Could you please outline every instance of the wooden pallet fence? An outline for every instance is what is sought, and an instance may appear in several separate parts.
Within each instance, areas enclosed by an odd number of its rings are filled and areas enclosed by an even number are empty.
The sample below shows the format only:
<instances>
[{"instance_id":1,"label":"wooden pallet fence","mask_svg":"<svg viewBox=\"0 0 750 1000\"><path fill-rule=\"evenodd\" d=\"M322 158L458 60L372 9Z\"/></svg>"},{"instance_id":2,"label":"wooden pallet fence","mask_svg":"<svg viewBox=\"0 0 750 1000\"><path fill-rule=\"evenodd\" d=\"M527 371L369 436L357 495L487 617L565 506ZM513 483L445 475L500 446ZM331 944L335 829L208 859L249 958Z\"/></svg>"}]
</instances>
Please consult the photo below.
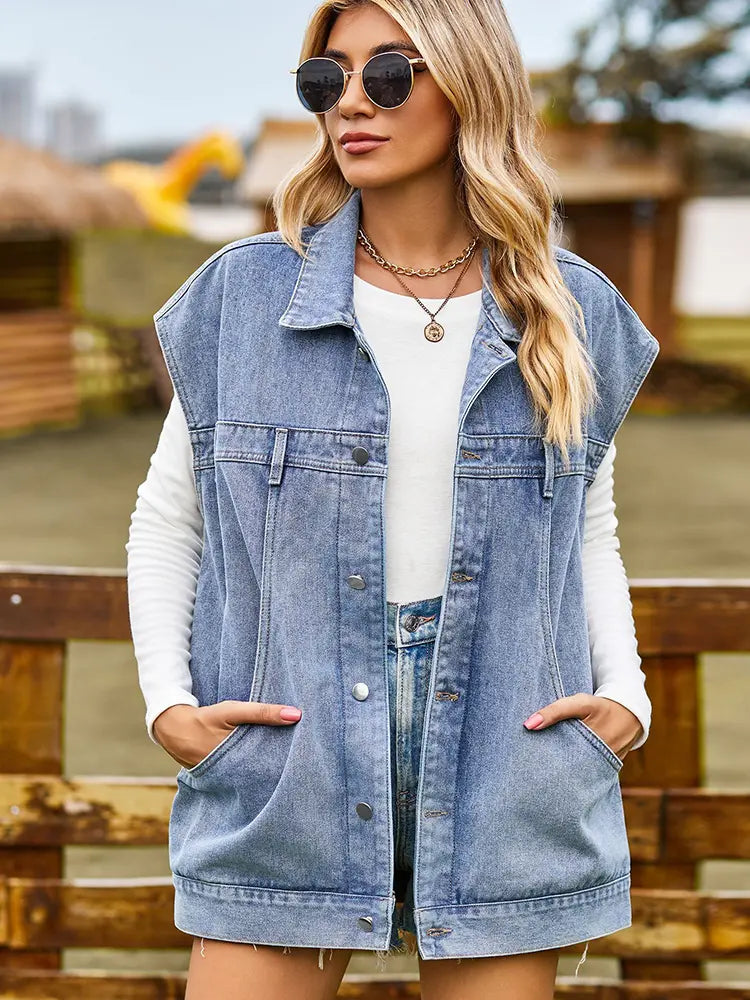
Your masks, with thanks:
<instances>
[{"instance_id":1,"label":"wooden pallet fence","mask_svg":"<svg viewBox=\"0 0 750 1000\"><path fill-rule=\"evenodd\" d=\"M176 780L150 777L70 776L62 772L62 710L68 642L81 639L130 642L125 572L0 564L0 767L0 998L131 998L159 1000L184 996L184 974L73 973L61 971L61 950L71 947L134 949L189 947L191 939L173 926L173 890L170 878L63 879L61 857L65 845L165 845ZM705 788L701 766L704 737L699 721L698 656L704 651L750 651L750 581L644 580L630 582L638 634L654 711L651 735L644 747L628 756L620 773L633 865L633 926L590 942L589 955L617 957L623 982L559 975L557 995L575 1000L720 1000L750 1000L750 982L704 982L701 963L706 960L750 960L750 891L698 891L695 866L707 859L750 860L750 791ZM420 996L414 974L346 974L340 996L374 998ZM580 944L563 950L563 954L579 955Z\"/></svg>"}]
</instances>

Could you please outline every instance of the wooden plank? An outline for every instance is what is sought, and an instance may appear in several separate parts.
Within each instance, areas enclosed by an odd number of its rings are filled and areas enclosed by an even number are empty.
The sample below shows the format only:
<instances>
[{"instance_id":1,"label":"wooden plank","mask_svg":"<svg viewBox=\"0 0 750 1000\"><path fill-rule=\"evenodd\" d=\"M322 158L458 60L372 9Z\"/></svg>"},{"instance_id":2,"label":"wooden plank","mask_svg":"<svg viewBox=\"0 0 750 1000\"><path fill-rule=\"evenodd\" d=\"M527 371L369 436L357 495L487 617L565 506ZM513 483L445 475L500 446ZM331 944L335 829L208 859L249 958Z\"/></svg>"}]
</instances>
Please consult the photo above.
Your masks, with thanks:
<instances>
[{"instance_id":1,"label":"wooden plank","mask_svg":"<svg viewBox=\"0 0 750 1000\"><path fill-rule=\"evenodd\" d=\"M0 329L12 328L17 326L33 328L46 322L65 323L71 326L75 319L75 311L58 305L42 308L0 312Z\"/></svg>"},{"instance_id":2,"label":"wooden plank","mask_svg":"<svg viewBox=\"0 0 750 1000\"><path fill-rule=\"evenodd\" d=\"M0 972L0 1000L121 1000L183 1000L188 973L132 973L100 972L32 974ZM613 982L595 977L584 977L585 983L573 976L557 976L555 996L573 1000L691 1000L750 1000L750 984L692 982L684 984L641 982L629 984ZM351 1000L403 1000L421 997L418 973L391 973L373 974L360 973L345 975L336 997Z\"/></svg>"},{"instance_id":3,"label":"wooden plank","mask_svg":"<svg viewBox=\"0 0 750 1000\"><path fill-rule=\"evenodd\" d=\"M169 814L176 790L175 778L113 777L87 777L75 779L30 774L20 775L0 775L0 846L99 845L155 846L167 844Z\"/></svg>"},{"instance_id":4,"label":"wooden plank","mask_svg":"<svg viewBox=\"0 0 750 1000\"><path fill-rule=\"evenodd\" d=\"M22 564L0 563L0 638L91 638L130 639L126 610L126 588L124 572L66 567L28 567ZM659 655L668 656L663 665L666 670L685 670L679 656L709 651L750 651L750 579L724 580L664 580L642 579L629 581L639 639L639 649L648 668L648 658ZM21 612L21 605L8 607L10 591L27 593L27 601L33 597L37 610L35 614ZM652 737L634 757L646 753L652 741ZM83 598L91 609L89 616L84 614ZM653 677L658 677L662 669L653 669ZM105 621L112 614L117 616L112 622Z\"/></svg>"},{"instance_id":5,"label":"wooden plank","mask_svg":"<svg viewBox=\"0 0 750 1000\"><path fill-rule=\"evenodd\" d=\"M0 971L0 1000L123 1000L183 1000L188 973L143 973L91 972L32 973ZM595 977L559 976L556 981L555 996L573 1000L750 1000L750 983L692 982L681 984L655 982L619 983ZM377 974L355 973L345 975L336 997L350 1000L402 1000L421 997L418 973L386 973Z\"/></svg>"},{"instance_id":6,"label":"wooden plank","mask_svg":"<svg viewBox=\"0 0 750 1000\"><path fill-rule=\"evenodd\" d=\"M38 409L42 409L46 400L51 397L59 400L75 398L76 389L72 367L67 374L59 368L54 375L48 376L40 372L35 384L8 378L3 380L3 392L11 398L3 401L3 408L9 411L15 406L34 406Z\"/></svg>"},{"instance_id":7,"label":"wooden plank","mask_svg":"<svg viewBox=\"0 0 750 1000\"><path fill-rule=\"evenodd\" d=\"M174 889L171 877L160 878L106 879L47 879L7 878L6 947L18 950L78 947L99 948L171 948L188 947L191 937L177 929L173 922Z\"/></svg>"},{"instance_id":8,"label":"wooden plank","mask_svg":"<svg viewBox=\"0 0 750 1000\"><path fill-rule=\"evenodd\" d=\"M0 563L0 639L41 639L45 640L108 639L130 641L131 637L128 611L126 571L81 569L68 567L36 567Z\"/></svg>"},{"instance_id":9,"label":"wooden plank","mask_svg":"<svg viewBox=\"0 0 750 1000\"><path fill-rule=\"evenodd\" d=\"M37 773L41 775L57 775L61 774L63 680L65 653L65 646L61 643L28 643L0 642L0 675L3 679L3 694L0 700L0 756L4 773Z\"/></svg>"},{"instance_id":10,"label":"wooden plank","mask_svg":"<svg viewBox=\"0 0 750 1000\"><path fill-rule=\"evenodd\" d=\"M11 878L6 879L5 946L17 950L72 947L107 948L160 948L183 947L190 938L173 925L174 890L171 877L122 879L57 879ZM632 959L695 963L702 960L750 960L750 892L633 889L631 894L633 922L629 928L590 941L588 954ZM564 953L580 954L580 944L563 948Z\"/></svg>"},{"instance_id":11,"label":"wooden plank","mask_svg":"<svg viewBox=\"0 0 750 1000\"><path fill-rule=\"evenodd\" d=\"M40 324L29 330L22 326L12 330L0 326L0 356L4 361L16 354L29 355L59 347L70 349L72 330L69 324L54 325L50 324Z\"/></svg>"},{"instance_id":12,"label":"wooden plank","mask_svg":"<svg viewBox=\"0 0 750 1000\"><path fill-rule=\"evenodd\" d=\"M187 973L166 973L162 975L151 973L69 973L40 976L0 973L0 1000L61 1000L121 1000L126 997L130 1000L169 1000L184 997ZM366 974L345 975L337 996L361 1000L402 1000L421 997L418 973L384 973L370 976Z\"/></svg>"},{"instance_id":13,"label":"wooden plank","mask_svg":"<svg viewBox=\"0 0 750 1000\"><path fill-rule=\"evenodd\" d=\"M86 776L68 777L30 773L0 775L0 846L121 845L159 845L167 843L169 813L176 789L174 778ZM750 793L718 791L706 789L672 789L624 788L622 792L632 860L641 863L645 887L656 888L648 874L661 866L691 866L700 861L710 859L750 860Z\"/></svg>"},{"instance_id":14,"label":"wooden plank","mask_svg":"<svg viewBox=\"0 0 750 1000\"><path fill-rule=\"evenodd\" d=\"M0 758L4 772L39 772L58 776L62 769L62 716L65 649L64 643L14 643L0 642L0 675L3 679L3 695L0 699ZM52 877L58 880L62 874L62 846L49 846L30 849L27 845L0 850L0 883L8 877ZM60 952L42 945L23 954L14 954L6 948L0 946L0 968L19 967L60 969ZM0 945L8 939L11 901L4 888L0 897L3 901L3 913L0 917Z\"/></svg>"},{"instance_id":15,"label":"wooden plank","mask_svg":"<svg viewBox=\"0 0 750 1000\"><path fill-rule=\"evenodd\" d=\"M62 343L58 343L40 351L34 346L17 350L11 353L0 351L0 362L3 366L0 382L4 390L14 383L21 385L28 386L29 371L35 371L31 367L35 362L39 366L37 370L42 372L46 369L50 375L58 375L74 370L68 346Z\"/></svg>"},{"instance_id":16,"label":"wooden plank","mask_svg":"<svg viewBox=\"0 0 750 1000\"><path fill-rule=\"evenodd\" d=\"M696 862L711 859L734 860L747 860L750 853L750 814L748 810L748 795L741 793L715 791L705 788L669 790L664 795L663 846L662 860L669 863L691 861Z\"/></svg>"},{"instance_id":17,"label":"wooden plank","mask_svg":"<svg viewBox=\"0 0 750 1000\"><path fill-rule=\"evenodd\" d=\"M87 972L83 973L67 972L54 973L5 971L0 969L0 1000L124 1000L183 1000L187 981L187 973L147 973Z\"/></svg>"},{"instance_id":18,"label":"wooden plank","mask_svg":"<svg viewBox=\"0 0 750 1000\"><path fill-rule=\"evenodd\" d=\"M42 408L38 400L14 401L12 408L8 406L3 414L4 421L0 424L0 428L10 431L20 428L28 429L34 426L42 426L61 419L72 421L78 426L79 416L79 401L77 393L72 386L68 388L62 387L49 392Z\"/></svg>"},{"instance_id":19,"label":"wooden plank","mask_svg":"<svg viewBox=\"0 0 750 1000\"><path fill-rule=\"evenodd\" d=\"M680 654L695 655L705 652L750 651L750 579L744 578L721 580L696 578L691 580L667 578L663 579L633 579L629 581L641 656L664 654L674 657Z\"/></svg>"},{"instance_id":20,"label":"wooden plank","mask_svg":"<svg viewBox=\"0 0 750 1000\"><path fill-rule=\"evenodd\" d=\"M695 654L643 655L643 668L647 675L647 687L652 706L652 727L646 744L635 753L627 755L620 777L623 787L685 788L696 787L701 783L702 752L699 741L700 727L698 695L698 662Z\"/></svg>"},{"instance_id":21,"label":"wooden plank","mask_svg":"<svg viewBox=\"0 0 750 1000\"><path fill-rule=\"evenodd\" d=\"M696 787L700 784L702 754L700 721L698 707L698 656L694 654L674 654L649 658L650 676L655 680L649 687L655 724L652 728L654 739L649 736L647 753L637 756L631 775L622 770L622 781L637 781L656 787ZM698 887L695 864L684 858L675 858L672 864L639 864L637 858L633 858L631 881L633 888L691 890ZM698 961L643 961L641 957L633 959L625 956L621 962L621 975L628 980L697 980L702 978L702 969ZM659 844L661 854L666 838L666 831L662 829ZM667 719L670 725L660 727L659 722ZM663 824L666 810L662 810Z\"/></svg>"},{"instance_id":22,"label":"wooden plank","mask_svg":"<svg viewBox=\"0 0 750 1000\"><path fill-rule=\"evenodd\" d=\"M69 308L50 308L0 313L0 430L29 429L45 420L76 417L79 404L72 338L74 315ZM56 345L49 349L50 337Z\"/></svg>"}]
</instances>

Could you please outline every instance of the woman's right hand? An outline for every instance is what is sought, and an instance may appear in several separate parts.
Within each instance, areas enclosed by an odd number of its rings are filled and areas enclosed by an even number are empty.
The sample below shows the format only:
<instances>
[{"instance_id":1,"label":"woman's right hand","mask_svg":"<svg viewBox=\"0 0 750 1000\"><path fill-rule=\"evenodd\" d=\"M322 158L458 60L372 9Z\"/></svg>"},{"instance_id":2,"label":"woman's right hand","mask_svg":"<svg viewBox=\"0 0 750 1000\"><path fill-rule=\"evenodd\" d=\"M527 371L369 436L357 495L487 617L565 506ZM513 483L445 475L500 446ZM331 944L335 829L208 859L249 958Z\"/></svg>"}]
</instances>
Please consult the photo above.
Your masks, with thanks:
<instances>
[{"instance_id":1,"label":"woman's right hand","mask_svg":"<svg viewBox=\"0 0 750 1000\"><path fill-rule=\"evenodd\" d=\"M194 766L205 757L240 723L248 723L270 725L289 725L300 720L301 711L291 706L258 702L234 700L225 700L215 704L199 707L182 704L173 705L159 714L153 724L153 732L160 745L182 766L189 768Z\"/></svg>"}]
</instances>

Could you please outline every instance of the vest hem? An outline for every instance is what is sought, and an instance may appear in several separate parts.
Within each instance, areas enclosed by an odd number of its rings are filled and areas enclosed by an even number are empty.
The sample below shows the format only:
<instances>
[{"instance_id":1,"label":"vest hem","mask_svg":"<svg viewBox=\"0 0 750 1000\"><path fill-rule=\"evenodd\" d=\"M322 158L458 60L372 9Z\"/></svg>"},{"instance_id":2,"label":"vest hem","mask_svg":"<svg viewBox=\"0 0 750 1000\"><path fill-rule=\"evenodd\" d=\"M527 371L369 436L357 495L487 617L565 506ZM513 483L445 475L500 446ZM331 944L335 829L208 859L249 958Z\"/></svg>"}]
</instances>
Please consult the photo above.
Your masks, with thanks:
<instances>
[{"instance_id":1,"label":"vest hem","mask_svg":"<svg viewBox=\"0 0 750 1000\"><path fill-rule=\"evenodd\" d=\"M629 870L625 875L606 883L575 892L499 902L439 906L417 908L414 913L421 958L427 959L485 957L518 954L568 946L607 935L632 925L632 912L630 896L631 876Z\"/></svg>"},{"instance_id":2,"label":"vest hem","mask_svg":"<svg viewBox=\"0 0 750 1000\"><path fill-rule=\"evenodd\" d=\"M175 890L174 921L176 928L194 936L235 942L286 946L386 951L392 943L395 897L307 890L295 891L200 881L173 873ZM419 955L425 959L487 957L517 954L567 946L604 936L632 925L630 893L631 877L631 872L604 884L569 893L497 902L422 907L414 910ZM361 917L372 919L372 931L358 924Z\"/></svg>"},{"instance_id":3,"label":"vest hem","mask_svg":"<svg viewBox=\"0 0 750 1000\"><path fill-rule=\"evenodd\" d=\"M386 950L391 942L395 896L379 896L308 890L289 890L202 881L171 873L175 888L174 923L178 929L191 935L227 941L295 947L348 948L359 950ZM360 917L371 918L372 929L357 924Z\"/></svg>"}]
</instances>

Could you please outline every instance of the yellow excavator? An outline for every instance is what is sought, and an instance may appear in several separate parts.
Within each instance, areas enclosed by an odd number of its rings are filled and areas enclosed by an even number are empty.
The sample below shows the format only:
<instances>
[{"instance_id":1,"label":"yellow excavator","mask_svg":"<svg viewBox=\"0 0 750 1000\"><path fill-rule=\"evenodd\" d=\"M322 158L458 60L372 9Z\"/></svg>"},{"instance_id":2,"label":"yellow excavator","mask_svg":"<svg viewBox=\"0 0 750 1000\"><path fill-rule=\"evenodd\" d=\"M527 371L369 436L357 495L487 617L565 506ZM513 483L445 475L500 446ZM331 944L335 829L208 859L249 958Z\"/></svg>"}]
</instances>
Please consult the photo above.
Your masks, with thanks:
<instances>
[{"instance_id":1,"label":"yellow excavator","mask_svg":"<svg viewBox=\"0 0 750 1000\"><path fill-rule=\"evenodd\" d=\"M101 169L110 182L127 190L135 197L145 212L153 228L161 231L184 234L189 231L187 202L189 193L204 173L215 168L227 179L238 177L244 167L244 155L241 145L235 137L224 131L212 130L179 148L164 163L156 165L127 160L113 160L103 165Z\"/></svg>"}]
</instances>

